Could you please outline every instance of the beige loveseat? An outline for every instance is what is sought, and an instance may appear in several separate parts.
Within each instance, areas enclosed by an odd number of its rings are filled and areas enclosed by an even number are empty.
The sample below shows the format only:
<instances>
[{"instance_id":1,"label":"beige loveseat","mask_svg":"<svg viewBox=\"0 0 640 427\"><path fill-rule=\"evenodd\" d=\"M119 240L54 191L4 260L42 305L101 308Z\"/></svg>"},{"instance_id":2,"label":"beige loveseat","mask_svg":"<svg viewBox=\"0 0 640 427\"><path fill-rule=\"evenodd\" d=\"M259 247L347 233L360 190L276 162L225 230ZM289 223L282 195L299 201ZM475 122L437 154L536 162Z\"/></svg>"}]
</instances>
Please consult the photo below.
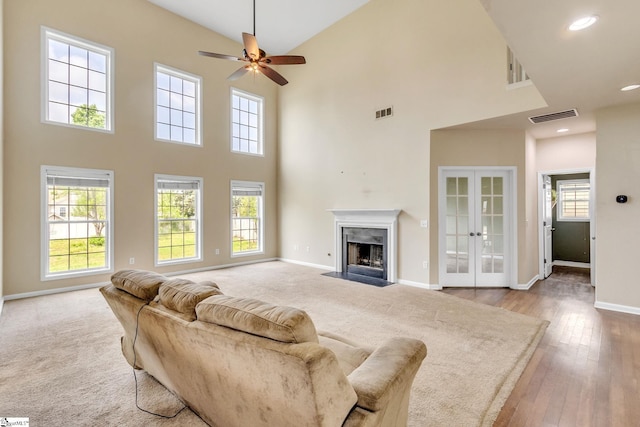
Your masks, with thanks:
<instances>
[{"instance_id":1,"label":"beige loveseat","mask_svg":"<svg viewBox=\"0 0 640 427\"><path fill-rule=\"evenodd\" d=\"M99 289L125 330L120 343L126 360L137 369L143 369L175 394L207 423L217 427L356 426L405 426L407 421L410 389L415 375L426 355L424 342L406 338L394 338L372 351L332 334L316 332L314 324L305 312L295 308L271 305L258 300L224 295L213 282L194 283L184 279L169 279L156 273L138 270L124 270L112 275L112 283Z\"/></svg>"}]
</instances>

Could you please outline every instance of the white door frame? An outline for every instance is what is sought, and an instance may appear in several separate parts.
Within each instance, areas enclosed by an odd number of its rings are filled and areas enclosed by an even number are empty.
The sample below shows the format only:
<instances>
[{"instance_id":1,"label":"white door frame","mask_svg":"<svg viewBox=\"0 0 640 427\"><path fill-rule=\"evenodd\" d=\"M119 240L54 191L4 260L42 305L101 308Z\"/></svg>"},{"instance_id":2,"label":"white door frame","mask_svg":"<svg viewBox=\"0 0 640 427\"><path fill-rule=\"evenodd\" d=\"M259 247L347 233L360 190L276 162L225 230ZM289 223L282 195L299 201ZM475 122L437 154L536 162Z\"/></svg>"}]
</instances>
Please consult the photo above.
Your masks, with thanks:
<instances>
[{"instance_id":1,"label":"white door frame","mask_svg":"<svg viewBox=\"0 0 640 427\"><path fill-rule=\"evenodd\" d=\"M509 287L514 289L518 289L518 236L517 195L517 167L513 166L496 166L492 167L488 166L475 167L471 166L440 166L438 169L438 222L439 226L438 235L438 255L439 261L438 265L439 285L444 287L446 270L446 247L445 230L446 222L445 218L446 212L446 206L442 206L441 199L445 189L444 171L469 171L473 172L482 171L494 171L507 172L507 178L509 182L507 186L509 193L510 202L505 206L505 210L510 216L509 223L505 229L505 234L506 238L505 243L509 245L508 255L509 261L505 266L505 274L507 281L505 287Z\"/></svg>"},{"instance_id":2,"label":"white door frame","mask_svg":"<svg viewBox=\"0 0 640 427\"><path fill-rule=\"evenodd\" d=\"M595 235L596 226L595 195L595 168L581 168L579 169L569 169L542 171L538 171L538 224L539 246L539 277L544 279L544 228L543 224L544 218L544 199L543 176L548 175L563 175L589 173L590 189L590 202L589 204L590 214L590 273L592 286L595 286L595 258L596 254Z\"/></svg>"}]
</instances>

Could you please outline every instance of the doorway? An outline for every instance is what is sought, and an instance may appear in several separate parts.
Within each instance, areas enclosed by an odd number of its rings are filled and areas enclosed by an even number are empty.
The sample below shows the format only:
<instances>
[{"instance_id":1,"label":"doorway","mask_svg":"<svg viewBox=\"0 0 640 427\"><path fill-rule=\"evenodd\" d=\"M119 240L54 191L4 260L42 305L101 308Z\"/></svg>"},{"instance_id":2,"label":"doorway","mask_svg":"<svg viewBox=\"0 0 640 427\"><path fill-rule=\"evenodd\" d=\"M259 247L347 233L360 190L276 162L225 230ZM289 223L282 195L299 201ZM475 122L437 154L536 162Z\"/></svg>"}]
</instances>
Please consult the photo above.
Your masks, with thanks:
<instances>
[{"instance_id":1,"label":"doorway","mask_svg":"<svg viewBox=\"0 0 640 427\"><path fill-rule=\"evenodd\" d=\"M595 286L595 275L593 269L595 265L595 231L594 174L592 170L572 170L539 172L539 216L540 270L539 274L541 279L547 278L552 272L553 266L564 266L590 269L591 284Z\"/></svg>"},{"instance_id":2,"label":"doorway","mask_svg":"<svg viewBox=\"0 0 640 427\"><path fill-rule=\"evenodd\" d=\"M439 280L442 287L508 287L513 280L515 269L513 252L516 240L513 222L515 209L514 184L514 176L515 168L448 168L442 167L439 171Z\"/></svg>"}]
</instances>

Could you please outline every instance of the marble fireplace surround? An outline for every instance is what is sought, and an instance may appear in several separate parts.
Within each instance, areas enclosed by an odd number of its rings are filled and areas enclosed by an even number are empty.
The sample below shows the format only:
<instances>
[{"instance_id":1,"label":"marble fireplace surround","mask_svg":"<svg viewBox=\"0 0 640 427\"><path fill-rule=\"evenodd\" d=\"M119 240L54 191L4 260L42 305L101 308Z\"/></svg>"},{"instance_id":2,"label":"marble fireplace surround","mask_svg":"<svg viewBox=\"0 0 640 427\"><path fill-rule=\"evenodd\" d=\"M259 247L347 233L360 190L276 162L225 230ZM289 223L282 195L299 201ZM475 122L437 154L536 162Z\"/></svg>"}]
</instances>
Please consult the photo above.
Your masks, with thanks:
<instances>
[{"instance_id":1,"label":"marble fireplace surround","mask_svg":"<svg viewBox=\"0 0 640 427\"><path fill-rule=\"evenodd\" d=\"M375 228L387 230L387 281L394 283L397 281L397 218L401 210L399 209L328 209L334 216L335 269L336 273L343 273L343 267L342 263L343 255L342 239L344 227L355 228Z\"/></svg>"}]
</instances>

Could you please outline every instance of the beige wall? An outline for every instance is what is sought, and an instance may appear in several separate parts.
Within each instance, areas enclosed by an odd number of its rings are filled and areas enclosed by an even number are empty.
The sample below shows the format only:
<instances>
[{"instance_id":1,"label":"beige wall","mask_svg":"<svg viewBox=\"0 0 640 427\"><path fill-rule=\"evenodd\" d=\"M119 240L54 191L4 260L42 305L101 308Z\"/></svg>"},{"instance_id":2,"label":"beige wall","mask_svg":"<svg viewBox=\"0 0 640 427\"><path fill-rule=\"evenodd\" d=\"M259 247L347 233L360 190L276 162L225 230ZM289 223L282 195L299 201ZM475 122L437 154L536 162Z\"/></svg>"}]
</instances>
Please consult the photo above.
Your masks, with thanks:
<instances>
[{"instance_id":1,"label":"beige wall","mask_svg":"<svg viewBox=\"0 0 640 427\"><path fill-rule=\"evenodd\" d=\"M536 147L536 164L537 170L542 172L549 171L564 171L576 169L586 170L595 167L596 155L596 132L587 133L560 137L543 139L537 140Z\"/></svg>"},{"instance_id":2,"label":"beige wall","mask_svg":"<svg viewBox=\"0 0 640 427\"><path fill-rule=\"evenodd\" d=\"M4 175L8 185L5 190L4 294L11 295L108 281L108 274L66 280L40 281L40 165L53 165L115 170L115 270L133 267L164 272L194 269L277 256L276 186L277 86L264 78L247 78L234 82L235 87L263 96L266 100L265 158L231 154L229 148L229 108L230 84L225 78L239 66L230 61L220 61L196 55L199 49L231 54L240 53L240 45L153 5L145 0L114 0L106 2L95 0L31 0L4 2L5 105L12 105L4 111L5 134ZM40 123L40 35L42 25L115 48L115 133L109 134ZM204 178L203 217L203 262L154 268L154 173L196 176ZM153 129L153 62L180 69L203 77L203 147L199 148L155 141ZM266 250L263 257L230 258L230 179L264 181L266 185ZM128 261L132 256L136 261L132 267Z\"/></svg>"},{"instance_id":3,"label":"beige wall","mask_svg":"<svg viewBox=\"0 0 640 427\"><path fill-rule=\"evenodd\" d=\"M531 143L524 131L502 130L437 130L431 132L430 215L430 263L431 267L430 284L439 283L438 260L438 168L444 166L493 167L516 167L516 203L517 209L516 222L518 245L517 282L510 285L526 284L536 274L535 269L537 259L533 261L529 246L537 246L537 235L533 242L529 241L537 214L535 213L536 199L531 200L530 194L532 190L529 180L531 175L526 157L532 152Z\"/></svg>"},{"instance_id":4,"label":"beige wall","mask_svg":"<svg viewBox=\"0 0 640 427\"><path fill-rule=\"evenodd\" d=\"M3 274L3 214L4 198L3 196L4 182L3 178L4 174L3 160L4 148L4 115L3 110L4 90L3 67L4 59L3 47L4 45L3 15L4 7L4 0L0 0L0 314L2 310L2 302L4 297Z\"/></svg>"},{"instance_id":5,"label":"beige wall","mask_svg":"<svg viewBox=\"0 0 640 427\"><path fill-rule=\"evenodd\" d=\"M395 208L403 210L399 218L398 277L401 281L429 284L429 269L423 269L423 261L429 261L429 241L434 239L434 227L420 228L420 220L429 218L430 129L438 128L543 106L544 102L533 86L507 92L505 78L505 43L477 0L456 0L448 1L373 0L295 50L307 57L308 65L287 68L287 77L291 83L279 92L280 145L279 150L279 221L281 258L328 267L335 266L333 216L326 209ZM376 121L374 111L392 105L394 116Z\"/></svg>"},{"instance_id":6,"label":"beige wall","mask_svg":"<svg viewBox=\"0 0 640 427\"><path fill-rule=\"evenodd\" d=\"M640 195L638 191L640 180L640 103L599 110L596 115L597 123L596 187L596 305L611 305L632 308L634 312L640 313L640 283L635 267L638 263L638 243L640 239ZM625 204L617 204L614 197L621 194L627 195L630 200Z\"/></svg>"}]
</instances>

